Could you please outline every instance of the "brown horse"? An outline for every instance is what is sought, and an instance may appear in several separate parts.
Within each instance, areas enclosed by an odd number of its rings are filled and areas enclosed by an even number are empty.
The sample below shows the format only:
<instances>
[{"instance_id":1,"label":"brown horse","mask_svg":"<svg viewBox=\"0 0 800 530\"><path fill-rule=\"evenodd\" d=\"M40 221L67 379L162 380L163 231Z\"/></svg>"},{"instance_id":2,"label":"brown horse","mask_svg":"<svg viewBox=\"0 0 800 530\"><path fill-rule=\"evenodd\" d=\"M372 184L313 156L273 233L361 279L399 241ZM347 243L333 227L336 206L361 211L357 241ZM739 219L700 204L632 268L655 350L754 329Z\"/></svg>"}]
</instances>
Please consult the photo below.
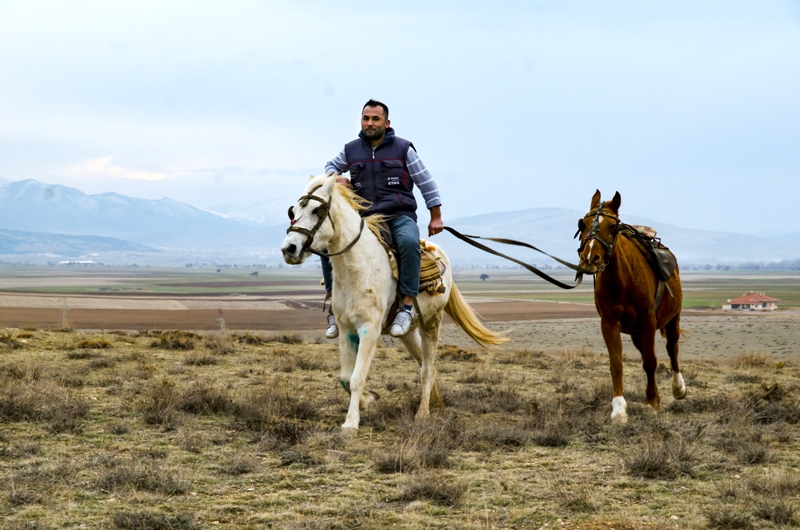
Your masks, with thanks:
<instances>
[{"instance_id":1,"label":"brown horse","mask_svg":"<svg viewBox=\"0 0 800 530\"><path fill-rule=\"evenodd\" d=\"M601 202L601 195L598 189L592 199L590 211L578 223L581 240L579 252L581 266L594 276L595 305L601 317L601 331L610 356L610 368L613 384L612 421L623 423L627 422L626 402L623 396L623 374L621 333L629 334L635 347L640 351L647 380L645 408L654 412L659 409L660 400L655 377L657 362L655 351L655 334L658 329L666 340L666 348L670 358L673 373L672 392L676 400L686 397L686 387L678 362L678 344L681 333L679 325L682 300L682 290L677 266L666 284L660 303L656 303L659 280L649 262L642 244L627 234L627 226L621 223L618 216L621 198L618 191L610 202Z\"/></svg>"}]
</instances>

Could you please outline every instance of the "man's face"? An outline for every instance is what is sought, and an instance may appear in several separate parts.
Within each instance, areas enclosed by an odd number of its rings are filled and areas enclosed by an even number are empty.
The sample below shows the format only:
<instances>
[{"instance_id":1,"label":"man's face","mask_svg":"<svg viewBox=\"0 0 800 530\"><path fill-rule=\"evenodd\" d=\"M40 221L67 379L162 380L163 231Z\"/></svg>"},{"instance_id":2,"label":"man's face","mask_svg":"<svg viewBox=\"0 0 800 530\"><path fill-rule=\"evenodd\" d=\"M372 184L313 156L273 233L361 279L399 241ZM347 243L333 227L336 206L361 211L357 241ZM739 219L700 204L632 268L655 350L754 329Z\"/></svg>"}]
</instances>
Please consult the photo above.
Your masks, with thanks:
<instances>
[{"instance_id":1,"label":"man's face","mask_svg":"<svg viewBox=\"0 0 800 530\"><path fill-rule=\"evenodd\" d=\"M368 106L363 109L361 121L362 133L370 141L382 139L385 134L386 128L390 125L390 121L385 118L382 107L379 106L373 107Z\"/></svg>"}]
</instances>

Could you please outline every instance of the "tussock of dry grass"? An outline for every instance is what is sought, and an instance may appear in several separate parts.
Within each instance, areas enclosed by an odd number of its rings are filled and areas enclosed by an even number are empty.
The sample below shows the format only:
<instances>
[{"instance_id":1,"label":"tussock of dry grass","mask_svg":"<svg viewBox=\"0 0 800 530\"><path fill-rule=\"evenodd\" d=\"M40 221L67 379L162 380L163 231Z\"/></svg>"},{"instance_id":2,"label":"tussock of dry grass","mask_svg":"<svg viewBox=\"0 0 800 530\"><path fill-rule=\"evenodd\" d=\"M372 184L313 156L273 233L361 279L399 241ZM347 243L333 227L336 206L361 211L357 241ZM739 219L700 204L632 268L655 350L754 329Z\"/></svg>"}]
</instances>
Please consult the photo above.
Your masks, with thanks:
<instances>
[{"instance_id":1,"label":"tussock of dry grass","mask_svg":"<svg viewBox=\"0 0 800 530\"><path fill-rule=\"evenodd\" d=\"M438 350L438 359L445 361L478 362L480 361L479 355L476 351L449 344L442 344Z\"/></svg>"},{"instance_id":2,"label":"tussock of dry grass","mask_svg":"<svg viewBox=\"0 0 800 530\"><path fill-rule=\"evenodd\" d=\"M112 520L112 528L122 530L186 530L198 528L194 521L194 515L188 512L180 513L176 515L160 514L147 511L131 512L133 511L121 511L114 514Z\"/></svg>"},{"instance_id":3,"label":"tussock of dry grass","mask_svg":"<svg viewBox=\"0 0 800 530\"><path fill-rule=\"evenodd\" d=\"M106 349L113 348L113 343L105 339L99 338L95 338L91 339L84 339L79 341L75 346L79 349Z\"/></svg>"}]
</instances>

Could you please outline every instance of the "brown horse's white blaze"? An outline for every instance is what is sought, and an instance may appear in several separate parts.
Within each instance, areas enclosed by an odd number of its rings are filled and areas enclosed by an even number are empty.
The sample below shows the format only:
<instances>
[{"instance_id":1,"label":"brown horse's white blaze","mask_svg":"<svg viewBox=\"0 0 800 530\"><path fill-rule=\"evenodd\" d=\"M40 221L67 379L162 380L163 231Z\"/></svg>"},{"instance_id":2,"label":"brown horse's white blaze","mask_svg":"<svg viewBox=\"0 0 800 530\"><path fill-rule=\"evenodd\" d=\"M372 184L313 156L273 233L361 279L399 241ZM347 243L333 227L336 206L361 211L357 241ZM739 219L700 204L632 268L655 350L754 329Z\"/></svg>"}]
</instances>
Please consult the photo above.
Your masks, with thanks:
<instances>
[{"instance_id":1,"label":"brown horse's white blaze","mask_svg":"<svg viewBox=\"0 0 800 530\"><path fill-rule=\"evenodd\" d=\"M678 268L670 278L660 304L656 308L655 297L658 280L639 244L620 233L619 209L622 199L618 192L609 203L602 202L599 189L592 199L589 213L577 222L582 243L579 250L580 264L589 273L595 275L595 304L601 317L601 331L609 353L613 392L611 420L621 423L627 422L627 404L623 396L622 333L629 334L634 345L641 354L647 381L645 408L656 412L661 405L655 378L657 363L655 352L655 335L658 330L666 339L666 347L673 371L672 392L676 400L686 397L686 387L678 362L678 343L681 334L680 319L682 292Z\"/></svg>"}]
</instances>

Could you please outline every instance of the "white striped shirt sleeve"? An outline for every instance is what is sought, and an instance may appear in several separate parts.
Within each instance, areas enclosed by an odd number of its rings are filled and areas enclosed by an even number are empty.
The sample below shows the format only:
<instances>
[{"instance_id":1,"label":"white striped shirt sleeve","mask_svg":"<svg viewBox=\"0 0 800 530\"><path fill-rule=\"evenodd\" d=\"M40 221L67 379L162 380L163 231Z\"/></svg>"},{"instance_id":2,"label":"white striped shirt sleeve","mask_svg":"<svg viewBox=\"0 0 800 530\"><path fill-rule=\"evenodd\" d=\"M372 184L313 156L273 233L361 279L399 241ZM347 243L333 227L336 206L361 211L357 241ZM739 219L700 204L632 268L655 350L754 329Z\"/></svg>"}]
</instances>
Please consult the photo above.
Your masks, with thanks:
<instances>
[{"instance_id":1,"label":"white striped shirt sleeve","mask_svg":"<svg viewBox=\"0 0 800 530\"><path fill-rule=\"evenodd\" d=\"M438 188L430 173L413 148L409 147L406 158L406 161L411 179L416 184L420 191L428 209L438 206L442 204Z\"/></svg>"}]
</instances>

